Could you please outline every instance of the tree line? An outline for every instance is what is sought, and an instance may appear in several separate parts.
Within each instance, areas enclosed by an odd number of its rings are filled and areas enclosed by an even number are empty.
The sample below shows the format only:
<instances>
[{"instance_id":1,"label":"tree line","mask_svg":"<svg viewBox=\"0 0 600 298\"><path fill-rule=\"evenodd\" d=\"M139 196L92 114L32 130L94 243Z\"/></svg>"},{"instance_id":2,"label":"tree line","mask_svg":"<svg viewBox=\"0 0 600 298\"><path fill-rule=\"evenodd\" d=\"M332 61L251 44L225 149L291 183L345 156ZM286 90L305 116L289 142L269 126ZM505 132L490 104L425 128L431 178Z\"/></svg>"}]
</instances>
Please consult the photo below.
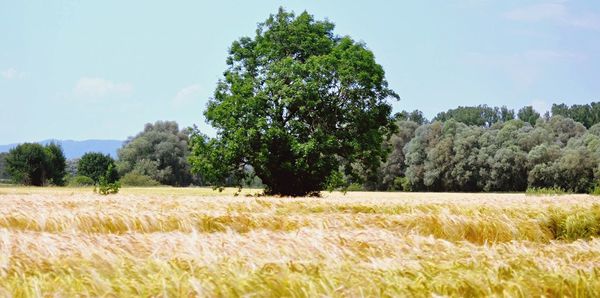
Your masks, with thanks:
<instances>
[{"instance_id":1,"label":"tree line","mask_svg":"<svg viewBox=\"0 0 600 298\"><path fill-rule=\"evenodd\" d=\"M600 114L598 109L581 109L580 106L597 107L598 103L587 105L576 105L569 107L563 104L553 106L552 116L548 113L542 117L530 107L523 107L517 114L506 108L492 108L484 105L475 107L461 107L440 113L430 122L417 123L408 117L406 112L396 115L398 130L385 145L392 150L386 161L382 165L377 176L363 185L366 189L420 191L524 191L528 188L560 188L566 191L584 193L594 187L600 178ZM559 113L555 115L556 107L561 107L561 111L579 111L581 119L589 119L589 129L583 124Z\"/></svg>"},{"instance_id":2,"label":"tree line","mask_svg":"<svg viewBox=\"0 0 600 298\"><path fill-rule=\"evenodd\" d=\"M563 104L554 104L551 115L542 116L529 106L521 109L517 113L505 107L490 107L483 105L472 107L460 107L439 113L429 122L419 110L409 112L403 111L394 115L397 130L381 146L390 152L375 174L365 178L360 187L369 190L440 191L523 191L531 187L555 187L574 192L587 192L600 178L600 120L589 121L589 129L581 123L560 114L554 115L557 106L563 111L581 110L577 104L572 109ZM117 160L101 153L91 152L74 161L66 161L59 145L21 144L7 153L0 153L0 179L11 179L17 183L32 185L93 185L112 167L107 181L112 182L125 178L128 185L170 185L174 186L203 185L202 175L192 173L190 163L190 129L180 129L175 121L159 121L153 124L147 124L142 132L127 140L119 151ZM586 109L587 113L579 113L585 119L600 119L593 109ZM349 175L344 177L346 185L357 181ZM228 185L234 185L234 174L230 173ZM74 162L74 169L67 171L68 162ZM586 106L594 107L599 105L594 102ZM356 174L361 175L360 169L355 168Z\"/></svg>"},{"instance_id":3,"label":"tree line","mask_svg":"<svg viewBox=\"0 0 600 298\"><path fill-rule=\"evenodd\" d=\"M60 145L53 143L45 146L35 143L29 143L21 144L12 149L8 153L0 154L0 179L10 179L15 183L38 186L49 185L62 186L68 184L76 186L93 185L98 184L101 179L105 178L109 184L121 180L126 185L137 185L141 186L156 185L188 186L193 183L197 185L201 184L199 176L191 173L188 161L188 129L180 130L177 123L173 121L158 121L153 124L146 124L144 130L135 136L128 139L118 151L118 159L114 160L111 156L97 152L88 152L78 159L66 161Z\"/></svg>"}]
</instances>

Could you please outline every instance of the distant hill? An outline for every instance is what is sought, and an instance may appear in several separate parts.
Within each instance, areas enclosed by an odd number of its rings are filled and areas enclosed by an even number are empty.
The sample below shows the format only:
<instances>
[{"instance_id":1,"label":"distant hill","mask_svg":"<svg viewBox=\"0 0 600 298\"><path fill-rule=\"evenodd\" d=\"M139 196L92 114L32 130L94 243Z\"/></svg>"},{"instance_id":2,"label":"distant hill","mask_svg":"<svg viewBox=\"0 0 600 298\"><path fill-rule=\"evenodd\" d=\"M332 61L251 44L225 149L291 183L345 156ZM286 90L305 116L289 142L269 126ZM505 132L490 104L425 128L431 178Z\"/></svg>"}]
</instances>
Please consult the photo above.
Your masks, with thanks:
<instances>
[{"instance_id":1,"label":"distant hill","mask_svg":"<svg viewBox=\"0 0 600 298\"><path fill-rule=\"evenodd\" d=\"M67 159L79 158L80 157L87 152L100 152L104 154L108 154L114 158L117 158L117 150L122 147L124 141L114 140L85 140L81 141L67 140L54 140L50 139L39 142L41 144L45 145L51 142L55 142L61 145ZM0 152L7 152L19 144L9 144L7 145L0 145Z\"/></svg>"}]
</instances>

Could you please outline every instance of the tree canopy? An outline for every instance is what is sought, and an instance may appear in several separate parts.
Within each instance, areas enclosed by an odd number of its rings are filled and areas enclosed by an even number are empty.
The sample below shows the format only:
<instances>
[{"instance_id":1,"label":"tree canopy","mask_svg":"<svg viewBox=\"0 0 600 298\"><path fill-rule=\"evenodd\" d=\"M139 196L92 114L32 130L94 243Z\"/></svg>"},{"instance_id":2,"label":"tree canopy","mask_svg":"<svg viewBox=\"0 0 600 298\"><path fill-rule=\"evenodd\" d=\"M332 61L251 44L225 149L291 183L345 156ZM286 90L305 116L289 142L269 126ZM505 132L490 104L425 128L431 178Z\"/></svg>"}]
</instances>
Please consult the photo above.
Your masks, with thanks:
<instances>
[{"instance_id":1,"label":"tree canopy","mask_svg":"<svg viewBox=\"0 0 600 298\"><path fill-rule=\"evenodd\" d=\"M118 152L119 161L117 166L121 176L131 172L141 175L148 176L162 184L176 186L188 186L192 181L192 176L190 172L190 168L187 158L189 154L188 143L188 135L186 131L180 130L177 123L173 121L158 121L153 124L146 124L143 131L128 140Z\"/></svg>"},{"instance_id":2,"label":"tree canopy","mask_svg":"<svg viewBox=\"0 0 600 298\"><path fill-rule=\"evenodd\" d=\"M5 158L7 172L15 182L27 185L41 186L50 183L57 185L64 185L64 180L66 163L66 159L60 146L56 144L52 143L45 146L35 143L25 143L15 147L9 151Z\"/></svg>"},{"instance_id":3,"label":"tree canopy","mask_svg":"<svg viewBox=\"0 0 600 298\"><path fill-rule=\"evenodd\" d=\"M553 115L558 115L570 118L574 120L583 124L587 129L600 122L600 102L591 102L590 104L586 104L578 105L579 104L571 105L570 107L564 104L553 104L551 110Z\"/></svg>"},{"instance_id":4,"label":"tree canopy","mask_svg":"<svg viewBox=\"0 0 600 298\"><path fill-rule=\"evenodd\" d=\"M375 172L387 154L381 144L395 128L390 116L391 108L387 98L398 98L397 94L388 87L383 68L376 62L373 54L365 45L346 36L338 36L333 33L334 24L328 21L319 21L305 11L299 15L281 9L259 25L254 38L242 37L231 45L227 59L228 67L219 83L205 113L208 122L217 129L217 137L212 139L197 133L192 140L193 152L191 159L194 170L203 174L206 180L216 185L223 185L231 177L240 182L253 174L257 175L266 186L266 193L271 194L297 196L315 194L326 187L340 183L341 170L359 180L352 167L359 165L365 173Z\"/></svg>"},{"instance_id":5,"label":"tree canopy","mask_svg":"<svg viewBox=\"0 0 600 298\"><path fill-rule=\"evenodd\" d=\"M83 176L91 178L95 183L99 183L101 177L104 177L108 183L112 183L118 180L119 176L115 168L115 162L113 158L108 155L103 154L99 152L88 152L83 155L79 160L77 166L77 174Z\"/></svg>"},{"instance_id":6,"label":"tree canopy","mask_svg":"<svg viewBox=\"0 0 600 298\"><path fill-rule=\"evenodd\" d=\"M6 171L6 162L5 158L7 155L7 153L0 153L0 179L9 179L10 177Z\"/></svg>"},{"instance_id":7,"label":"tree canopy","mask_svg":"<svg viewBox=\"0 0 600 298\"><path fill-rule=\"evenodd\" d=\"M460 106L454 109L451 109L445 112L441 112L437 114L433 121L440 121L444 122L451 119L469 125L473 125L485 127L489 127L495 123L500 122L505 122L515 118L514 111L504 106L502 107L490 107L486 105L480 105L476 106L465 106L467 107Z\"/></svg>"},{"instance_id":8,"label":"tree canopy","mask_svg":"<svg viewBox=\"0 0 600 298\"><path fill-rule=\"evenodd\" d=\"M489 127L468 126L454 120L444 122L436 121L417 128L412 139L403 147L404 160L406 169L404 173L410 184L412 190L421 191L523 191L528 187L559 187L565 190L576 192L588 192L600 178L600 124L587 131L582 124L561 116L554 116L547 120L537 120L535 128L528 122L513 120L506 122L499 122ZM394 149L392 156L402 156ZM402 175L402 171L394 171L398 175ZM406 135L402 134L393 138L400 138Z\"/></svg>"},{"instance_id":9,"label":"tree canopy","mask_svg":"<svg viewBox=\"0 0 600 298\"><path fill-rule=\"evenodd\" d=\"M394 119L398 121L404 121L402 120L410 121L416 123L420 125L427 123L428 121L421 110L415 110L411 112L409 112L404 110L395 114L394 115Z\"/></svg>"},{"instance_id":10,"label":"tree canopy","mask_svg":"<svg viewBox=\"0 0 600 298\"><path fill-rule=\"evenodd\" d=\"M536 124L537 120L541 117L539 113L534 110L532 106L525 106L518 111L517 115L518 119L522 121L527 122L533 126Z\"/></svg>"}]
</instances>

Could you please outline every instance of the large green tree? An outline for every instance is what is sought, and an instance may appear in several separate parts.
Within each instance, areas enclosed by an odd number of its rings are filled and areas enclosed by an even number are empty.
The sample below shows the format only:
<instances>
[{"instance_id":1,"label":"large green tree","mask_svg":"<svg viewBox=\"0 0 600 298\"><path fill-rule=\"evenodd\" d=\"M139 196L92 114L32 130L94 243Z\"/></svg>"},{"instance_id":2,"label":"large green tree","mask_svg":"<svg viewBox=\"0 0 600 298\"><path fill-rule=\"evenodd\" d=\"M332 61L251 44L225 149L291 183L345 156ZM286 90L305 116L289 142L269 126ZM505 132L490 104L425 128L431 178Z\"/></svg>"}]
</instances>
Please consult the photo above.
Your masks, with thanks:
<instances>
[{"instance_id":1,"label":"large green tree","mask_svg":"<svg viewBox=\"0 0 600 298\"><path fill-rule=\"evenodd\" d=\"M349 175L357 176L354 166L360 165L362 174L369 175L374 173L387 153L382 144L395 126L390 116L391 106L386 100L399 97L388 86L382 67L376 63L373 53L363 44L348 37L334 34L334 24L328 21L318 21L305 11L298 16L282 9L259 25L254 38L242 37L231 45L227 59L228 67L219 83L205 113L207 119L217 130L217 138L210 139L198 133L192 140L193 152L191 159L194 170L203 174L205 179L217 186L223 185L229 177L241 181L253 173L258 176L266 186L265 193L291 196L316 195L321 190L342 180L341 168Z\"/></svg>"},{"instance_id":2,"label":"large green tree","mask_svg":"<svg viewBox=\"0 0 600 298\"><path fill-rule=\"evenodd\" d=\"M9 151L5 158L6 164L6 170L15 182L27 185L42 186L49 182L55 185L63 185L65 173L65 158L61 147L53 143L45 146L35 143L25 143L15 147Z\"/></svg>"},{"instance_id":3,"label":"large green tree","mask_svg":"<svg viewBox=\"0 0 600 298\"><path fill-rule=\"evenodd\" d=\"M129 139L118 152L119 160L117 166L121 175L132 172L138 174L148 176L162 184L177 186L187 186L193 181L190 170L190 166L187 159L189 154L188 143L188 135L186 131L180 130L177 123L173 121L158 121L153 124L146 124L144 130L134 137Z\"/></svg>"}]
</instances>

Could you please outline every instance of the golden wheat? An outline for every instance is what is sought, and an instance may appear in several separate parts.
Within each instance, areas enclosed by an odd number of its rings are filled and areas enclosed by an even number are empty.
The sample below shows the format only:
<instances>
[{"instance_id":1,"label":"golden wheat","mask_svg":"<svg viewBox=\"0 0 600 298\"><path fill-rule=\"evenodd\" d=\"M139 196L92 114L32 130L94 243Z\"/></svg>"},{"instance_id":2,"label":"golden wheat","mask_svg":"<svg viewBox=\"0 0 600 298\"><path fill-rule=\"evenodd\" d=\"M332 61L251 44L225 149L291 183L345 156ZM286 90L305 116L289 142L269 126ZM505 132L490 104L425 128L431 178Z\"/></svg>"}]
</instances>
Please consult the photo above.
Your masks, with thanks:
<instances>
[{"instance_id":1,"label":"golden wheat","mask_svg":"<svg viewBox=\"0 0 600 298\"><path fill-rule=\"evenodd\" d=\"M365 296L556 296L587 297L600 296L600 238L600 202L597 197L574 195L533 197L522 194L495 194L325 193L323 198L280 198L243 196L256 192L251 190L239 196L233 196L234 189L220 194L209 189L143 188L126 188L118 195L104 197L93 194L90 189L54 188L0 188L0 296L12 297L71 296L218 296L356 297Z\"/></svg>"}]
</instances>

